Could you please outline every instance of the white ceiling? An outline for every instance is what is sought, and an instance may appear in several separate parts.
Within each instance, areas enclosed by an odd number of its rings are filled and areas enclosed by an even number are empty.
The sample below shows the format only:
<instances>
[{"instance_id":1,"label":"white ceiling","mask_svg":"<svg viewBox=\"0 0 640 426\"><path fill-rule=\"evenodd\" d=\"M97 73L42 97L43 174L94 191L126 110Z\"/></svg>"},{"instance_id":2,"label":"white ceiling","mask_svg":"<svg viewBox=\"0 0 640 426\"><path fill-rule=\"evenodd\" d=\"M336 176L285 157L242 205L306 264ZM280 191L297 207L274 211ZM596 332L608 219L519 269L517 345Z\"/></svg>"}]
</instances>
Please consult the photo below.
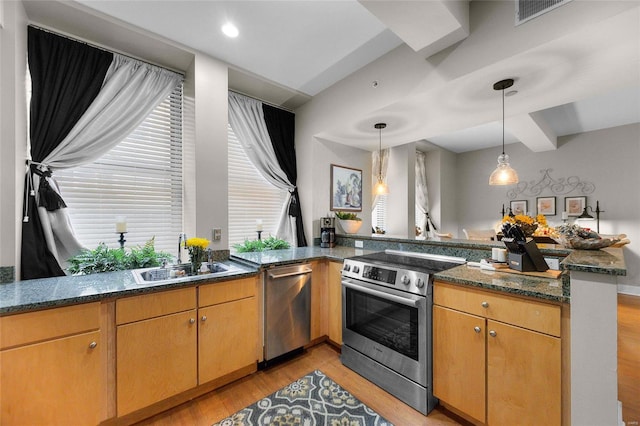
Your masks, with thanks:
<instances>
[{"instance_id":1,"label":"white ceiling","mask_svg":"<svg viewBox=\"0 0 640 426\"><path fill-rule=\"evenodd\" d=\"M227 62L231 65L230 86L240 91L292 109L405 42L425 58L469 35L468 1L425 0L412 2L354 0L234 1L142 0L105 1L101 0L77 0L83 5L104 14ZM640 122L640 75L638 68L640 23L620 26L614 19L592 31L580 31L522 52L451 81L434 90L417 91L378 111L358 111L319 136L331 140L370 150L378 149L369 129L371 120L386 120L392 130L394 117L402 114L402 120L385 139L386 146L424 140L457 153L495 146L501 144L502 124L500 111L495 111L497 93L490 88L496 77L518 75L515 87L520 93L506 99L506 143L520 141L534 151L555 149L555 137L626 124ZM227 39L219 29L228 20L236 24L241 32L237 39ZM432 16L432 22L425 22L424 16ZM269 85L271 92L262 89ZM571 75L564 74L571 67Z\"/></svg>"}]
</instances>

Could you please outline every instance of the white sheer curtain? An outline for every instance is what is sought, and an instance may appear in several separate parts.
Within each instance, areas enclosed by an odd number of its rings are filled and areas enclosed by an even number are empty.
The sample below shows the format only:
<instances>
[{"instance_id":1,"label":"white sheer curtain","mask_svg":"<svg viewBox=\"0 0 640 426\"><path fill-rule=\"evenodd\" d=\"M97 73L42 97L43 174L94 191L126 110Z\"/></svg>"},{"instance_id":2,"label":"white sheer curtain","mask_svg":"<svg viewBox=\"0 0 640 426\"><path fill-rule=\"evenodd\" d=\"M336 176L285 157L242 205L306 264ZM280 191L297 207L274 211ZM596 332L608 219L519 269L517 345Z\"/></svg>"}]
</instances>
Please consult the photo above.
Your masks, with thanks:
<instances>
[{"instance_id":1,"label":"white sheer curtain","mask_svg":"<svg viewBox=\"0 0 640 426\"><path fill-rule=\"evenodd\" d=\"M92 104L66 137L42 162L37 168L44 171L69 168L91 163L115 146L138 126L144 119L182 80L182 75L114 53L114 60L106 75L102 89ZM63 268L68 258L78 253L83 247L75 236L66 208L49 211L39 206L38 211L49 248ZM60 194L59 188L52 177L45 177L53 189ZM33 187L38 189L40 176L34 175Z\"/></svg>"},{"instance_id":2,"label":"white sheer curtain","mask_svg":"<svg viewBox=\"0 0 640 426\"><path fill-rule=\"evenodd\" d=\"M426 170L426 154L420 151L416 151L415 176L415 183L416 205L422 214L422 217L419 223L422 231L422 236L428 237L433 235L436 229L430 217Z\"/></svg>"},{"instance_id":3,"label":"white sheer curtain","mask_svg":"<svg viewBox=\"0 0 640 426\"><path fill-rule=\"evenodd\" d=\"M384 149L380 151L372 151L372 189L375 185L377 183L379 174L382 176L382 180L386 183L386 178L388 166L389 156L389 149ZM379 199L379 195L373 194L371 208L372 212L375 207ZM380 161L382 161L382 166L380 169Z\"/></svg>"},{"instance_id":4,"label":"white sheer curtain","mask_svg":"<svg viewBox=\"0 0 640 426\"><path fill-rule=\"evenodd\" d=\"M291 198L291 192L296 188L289 181L285 173L281 168L276 157L265 122L262 102L233 92L229 92L229 123L248 157L259 172L268 182L280 189L289 191L283 206L280 221L276 233L277 237L285 240L295 247L297 243L295 218L289 215L288 209Z\"/></svg>"}]
</instances>

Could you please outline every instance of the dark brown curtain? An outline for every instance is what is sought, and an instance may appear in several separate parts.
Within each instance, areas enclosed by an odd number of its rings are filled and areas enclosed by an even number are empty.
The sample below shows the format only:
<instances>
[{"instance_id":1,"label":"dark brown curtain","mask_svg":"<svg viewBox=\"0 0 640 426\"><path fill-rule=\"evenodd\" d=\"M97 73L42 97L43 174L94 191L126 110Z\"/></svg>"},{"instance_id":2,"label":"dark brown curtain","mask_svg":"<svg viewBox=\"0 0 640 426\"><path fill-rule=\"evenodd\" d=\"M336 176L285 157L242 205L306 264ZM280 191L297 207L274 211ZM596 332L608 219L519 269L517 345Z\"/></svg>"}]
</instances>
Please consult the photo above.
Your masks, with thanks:
<instances>
[{"instance_id":1,"label":"dark brown curtain","mask_svg":"<svg viewBox=\"0 0 640 426\"><path fill-rule=\"evenodd\" d=\"M107 71L113 59L113 54L33 27L28 27L28 61L32 84L32 93L30 109L30 128L31 154L33 162L40 163L65 137L85 112L100 91ZM21 254L21 280L64 275L64 272L47 246L35 203L33 193L29 193L30 185L25 185L25 199ZM51 211L64 206L64 202L49 186L45 179L40 179L40 205ZM26 182L30 182L30 173L40 173L33 164L31 170L27 175Z\"/></svg>"},{"instance_id":2,"label":"dark brown curtain","mask_svg":"<svg viewBox=\"0 0 640 426\"><path fill-rule=\"evenodd\" d=\"M297 166L294 135L295 135L295 114L263 103L263 109L265 122L279 165L286 174L289 182L296 187L291 193L291 199L289 207L289 215L296 219L296 236L299 247L307 247L307 242L304 233L304 229L301 209L297 186Z\"/></svg>"}]
</instances>

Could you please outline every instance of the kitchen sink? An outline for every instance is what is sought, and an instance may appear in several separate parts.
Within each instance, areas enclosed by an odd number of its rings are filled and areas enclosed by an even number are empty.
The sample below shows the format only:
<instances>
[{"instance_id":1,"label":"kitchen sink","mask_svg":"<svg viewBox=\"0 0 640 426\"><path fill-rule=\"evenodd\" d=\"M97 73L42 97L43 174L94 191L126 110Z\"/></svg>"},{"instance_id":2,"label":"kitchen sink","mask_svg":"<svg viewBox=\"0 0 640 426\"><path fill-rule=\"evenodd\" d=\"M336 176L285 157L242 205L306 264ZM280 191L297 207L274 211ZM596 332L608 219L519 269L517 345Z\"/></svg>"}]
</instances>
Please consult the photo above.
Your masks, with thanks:
<instances>
[{"instance_id":1,"label":"kitchen sink","mask_svg":"<svg viewBox=\"0 0 640 426\"><path fill-rule=\"evenodd\" d=\"M192 276L191 264L180 264L164 267L160 267L137 269L132 271L135 281L140 284L149 282L168 281L176 280L188 276ZM217 262L205 263L202 264L208 267L208 273L201 272L197 275L210 276L219 276L238 271L238 267L231 265Z\"/></svg>"}]
</instances>

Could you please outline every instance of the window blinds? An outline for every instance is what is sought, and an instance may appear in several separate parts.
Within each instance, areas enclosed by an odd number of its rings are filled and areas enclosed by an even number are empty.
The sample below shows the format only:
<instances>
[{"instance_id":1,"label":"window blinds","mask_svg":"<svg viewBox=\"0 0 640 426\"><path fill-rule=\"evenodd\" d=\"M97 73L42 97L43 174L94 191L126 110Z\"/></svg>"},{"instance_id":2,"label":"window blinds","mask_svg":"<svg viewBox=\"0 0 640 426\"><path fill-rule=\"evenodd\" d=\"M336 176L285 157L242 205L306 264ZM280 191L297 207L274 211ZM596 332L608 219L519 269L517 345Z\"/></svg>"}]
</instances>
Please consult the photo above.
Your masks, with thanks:
<instances>
[{"instance_id":1,"label":"window blinds","mask_svg":"<svg viewBox=\"0 0 640 426\"><path fill-rule=\"evenodd\" d=\"M375 206L372 212L372 224L374 228L378 228L387 231L386 222L387 195L379 195Z\"/></svg>"},{"instance_id":2,"label":"window blinds","mask_svg":"<svg viewBox=\"0 0 640 426\"><path fill-rule=\"evenodd\" d=\"M264 179L249 160L232 129L228 125L228 188L229 246L242 242L246 239L253 240L257 239L257 221L261 219L263 226L262 238L266 238L270 235L275 235L281 211L288 192L274 187Z\"/></svg>"},{"instance_id":3,"label":"window blinds","mask_svg":"<svg viewBox=\"0 0 640 426\"><path fill-rule=\"evenodd\" d=\"M88 248L94 248L102 241L110 247L118 247L119 234L115 232L116 216L125 216L127 223L126 246L130 247L143 244L154 236L156 250L164 250L176 256L178 236L182 229L182 85L179 85L144 121L139 127L113 149L92 164L65 170L56 170L53 175L60 187L61 193L67 204L70 217L79 240Z\"/></svg>"}]
</instances>

